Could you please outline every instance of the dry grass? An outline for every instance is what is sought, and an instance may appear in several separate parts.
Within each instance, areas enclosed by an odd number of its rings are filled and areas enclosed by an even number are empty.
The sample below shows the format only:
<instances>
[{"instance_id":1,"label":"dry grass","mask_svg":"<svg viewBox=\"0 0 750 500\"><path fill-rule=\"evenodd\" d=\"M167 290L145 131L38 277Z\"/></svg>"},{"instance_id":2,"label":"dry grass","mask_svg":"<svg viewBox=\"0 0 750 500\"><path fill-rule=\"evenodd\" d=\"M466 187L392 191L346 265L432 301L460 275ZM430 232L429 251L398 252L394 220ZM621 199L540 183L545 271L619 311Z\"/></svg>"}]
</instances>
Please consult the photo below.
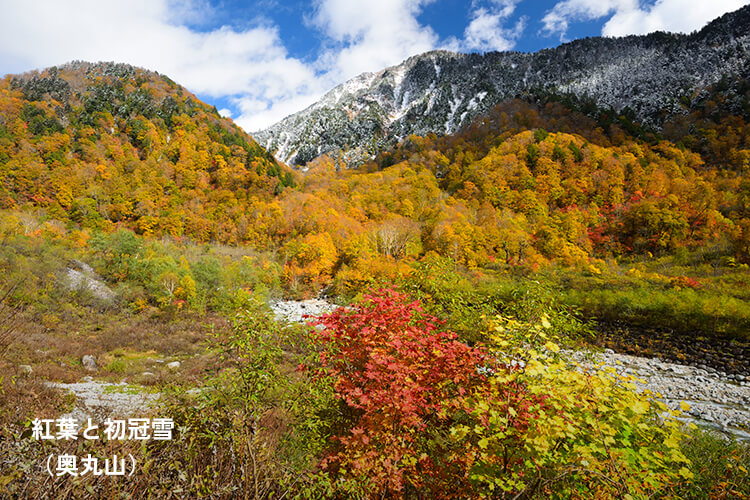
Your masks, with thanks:
<instances>
[{"instance_id":1,"label":"dry grass","mask_svg":"<svg viewBox=\"0 0 750 500\"><path fill-rule=\"evenodd\" d=\"M49 381L74 382L87 375L121 381L122 377L141 378L143 372L153 372L159 382L174 382L179 379L186 383L200 380L205 373L217 369L217 360L206 351L206 342L211 331L228 332L230 328L229 321L217 314L201 315L191 313L169 320L161 315L144 312L139 314L103 312L90 309L82 314L63 314L47 325L36 315L24 312L19 315L17 323L17 338L8 348L4 358L17 365L30 364L35 374ZM99 368L96 373L87 372L80 362L84 355L94 355ZM182 365L178 370L167 370L166 363L178 359ZM111 363L120 357L123 363Z\"/></svg>"},{"instance_id":2,"label":"dry grass","mask_svg":"<svg viewBox=\"0 0 750 500\"><path fill-rule=\"evenodd\" d=\"M43 379L35 374L28 375L20 372L13 364L0 359L0 386L0 422L8 424L23 424L29 417L50 418L57 415L71 406L72 402L69 398L53 389L46 387Z\"/></svg>"},{"instance_id":3,"label":"dry grass","mask_svg":"<svg viewBox=\"0 0 750 500\"><path fill-rule=\"evenodd\" d=\"M20 314L23 308L20 304L11 304L10 298L16 287L14 283L0 286L0 356L4 353L17 336L17 329Z\"/></svg>"}]
</instances>

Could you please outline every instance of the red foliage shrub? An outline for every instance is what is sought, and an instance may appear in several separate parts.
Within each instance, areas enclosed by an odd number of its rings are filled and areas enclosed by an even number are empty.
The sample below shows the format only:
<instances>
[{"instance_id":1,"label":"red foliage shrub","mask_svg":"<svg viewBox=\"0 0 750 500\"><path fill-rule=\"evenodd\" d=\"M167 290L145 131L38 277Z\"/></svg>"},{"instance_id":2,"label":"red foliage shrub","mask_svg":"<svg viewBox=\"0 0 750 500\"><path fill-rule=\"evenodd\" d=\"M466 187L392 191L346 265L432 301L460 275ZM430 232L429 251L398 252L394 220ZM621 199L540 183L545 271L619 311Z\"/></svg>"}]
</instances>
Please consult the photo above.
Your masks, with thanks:
<instances>
[{"instance_id":1,"label":"red foliage shrub","mask_svg":"<svg viewBox=\"0 0 750 500\"><path fill-rule=\"evenodd\" d=\"M345 476L368 480L374 496L380 493L399 494L416 490L433 498L458 495L469 491L467 455L449 438L449 427L473 410L467 407L468 396L490 390L487 378L477 370L489 362L484 350L459 342L453 333L439 331L437 319L424 313L418 302L409 302L406 296L392 290L382 290L376 295L369 295L351 309L341 309L320 318L316 323L324 327L320 334L330 347L321 356L323 370L335 379L335 390L349 411L347 431L337 438L337 448L324 460L323 467Z\"/></svg>"}]
</instances>

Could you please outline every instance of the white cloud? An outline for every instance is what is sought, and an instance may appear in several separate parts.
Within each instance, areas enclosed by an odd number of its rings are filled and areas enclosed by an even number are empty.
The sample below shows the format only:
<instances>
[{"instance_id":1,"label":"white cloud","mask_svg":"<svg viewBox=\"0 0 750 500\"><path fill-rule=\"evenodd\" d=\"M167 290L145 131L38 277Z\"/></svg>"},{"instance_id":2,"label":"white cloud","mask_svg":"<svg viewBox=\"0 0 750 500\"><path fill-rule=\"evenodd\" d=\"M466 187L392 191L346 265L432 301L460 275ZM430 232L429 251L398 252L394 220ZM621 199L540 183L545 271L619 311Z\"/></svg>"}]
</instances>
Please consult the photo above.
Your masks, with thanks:
<instances>
[{"instance_id":1,"label":"white cloud","mask_svg":"<svg viewBox=\"0 0 750 500\"><path fill-rule=\"evenodd\" d=\"M603 36L622 36L632 34L644 34L656 31L663 31L688 33L699 29L712 20L726 13L740 8L746 4L746 0L715 0L707 1L685 0L657 0L653 2L640 2L636 0L564 0L557 3L543 18L543 31L549 34L557 34L564 39L570 23L577 21L586 21L611 16L602 29Z\"/></svg>"},{"instance_id":2,"label":"white cloud","mask_svg":"<svg viewBox=\"0 0 750 500\"><path fill-rule=\"evenodd\" d=\"M507 12L507 9L502 9L494 12L481 8L474 12L473 17L471 22L465 31L465 37L462 47L469 50L496 51L503 51L511 49L515 44L525 26L525 18L522 18L518 21L513 29L507 29L503 27L504 22L511 12Z\"/></svg>"},{"instance_id":3,"label":"white cloud","mask_svg":"<svg viewBox=\"0 0 750 500\"><path fill-rule=\"evenodd\" d=\"M410 56L453 43L454 48L465 50L505 50L512 47L524 24L508 30L503 27L519 0L485 0L485 8L471 3L472 15L462 40L441 41L432 28L421 24L417 16L435 0L315 0L314 11L309 16L310 29L318 30L323 38L323 48L312 63L293 57L287 51L276 27L268 20L258 21L248 28L239 29L226 26L206 31L206 27L213 25L216 12L207 0L130 0L126 2L95 0L4 0L0 27L0 70L13 73L56 65L72 60L123 62L161 72L197 94L225 99L234 110L222 109L222 114L231 113L238 124L250 132L259 130L311 104L330 88L364 71L375 71L400 62Z\"/></svg>"},{"instance_id":4,"label":"white cloud","mask_svg":"<svg viewBox=\"0 0 750 500\"><path fill-rule=\"evenodd\" d=\"M550 34L559 34L563 37L567 31L571 21L586 21L600 18L610 14L615 11L635 9L638 4L638 0L564 0L559 2L543 17L542 22L544 26L543 30Z\"/></svg>"},{"instance_id":5,"label":"white cloud","mask_svg":"<svg viewBox=\"0 0 750 500\"><path fill-rule=\"evenodd\" d=\"M317 92L302 93L273 101L262 100L252 96L237 97L232 99L232 103L238 108L240 114L234 121L247 131L257 131L269 126L290 115L306 108L318 100L327 89L322 88Z\"/></svg>"},{"instance_id":6,"label":"white cloud","mask_svg":"<svg viewBox=\"0 0 750 500\"><path fill-rule=\"evenodd\" d=\"M512 28L506 28L505 24L514 11L516 6L521 0L493 0L487 5L481 4L475 0L472 4L472 10L470 15L471 21L465 29L462 39L451 38L442 46L446 49L456 51L503 51L512 49L525 28L527 18L521 17Z\"/></svg>"},{"instance_id":7,"label":"white cloud","mask_svg":"<svg viewBox=\"0 0 750 500\"><path fill-rule=\"evenodd\" d=\"M431 0L379 0L375 2L368 0L319 0L312 22L330 38L331 44L319 57L318 68L331 68L326 72L328 78L332 81L340 82L366 71L374 71L398 63L412 55L430 50L438 45L438 36L430 27L420 25L416 17Z\"/></svg>"},{"instance_id":8,"label":"white cloud","mask_svg":"<svg viewBox=\"0 0 750 500\"><path fill-rule=\"evenodd\" d=\"M647 9L638 9L616 13L604 26L602 33L606 36L621 36L629 34L643 34L659 30L664 31L688 33L700 29L707 23L724 14L738 9L747 4L746 0L712 0L708 1L660 0Z\"/></svg>"}]
</instances>

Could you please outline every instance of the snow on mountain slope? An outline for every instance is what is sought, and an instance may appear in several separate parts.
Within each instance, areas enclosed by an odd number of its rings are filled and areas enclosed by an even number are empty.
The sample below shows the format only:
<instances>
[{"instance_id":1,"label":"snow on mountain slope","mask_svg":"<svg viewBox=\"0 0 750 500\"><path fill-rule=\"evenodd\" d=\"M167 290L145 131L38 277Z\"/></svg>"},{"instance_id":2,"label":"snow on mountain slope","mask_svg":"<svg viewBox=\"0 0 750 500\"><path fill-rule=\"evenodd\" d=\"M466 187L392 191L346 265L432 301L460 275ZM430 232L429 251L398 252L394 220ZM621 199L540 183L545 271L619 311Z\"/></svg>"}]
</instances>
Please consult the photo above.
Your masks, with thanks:
<instances>
[{"instance_id":1,"label":"snow on mountain slope","mask_svg":"<svg viewBox=\"0 0 750 500\"><path fill-rule=\"evenodd\" d=\"M412 134L423 135L428 133L447 134L457 131L504 99L547 93L571 94L592 99L600 107L621 111L627 107L642 124L658 128L666 117L686 111L699 90L726 77L747 79L750 72L750 5L717 19L698 32L686 35L659 32L648 35L619 38L587 38L531 54L514 52L471 54L435 51L412 57L398 65L375 73L365 73L331 90L318 102L253 136L280 160L300 166L324 153L342 158L350 164L355 164L373 156L376 152Z\"/></svg>"}]
</instances>

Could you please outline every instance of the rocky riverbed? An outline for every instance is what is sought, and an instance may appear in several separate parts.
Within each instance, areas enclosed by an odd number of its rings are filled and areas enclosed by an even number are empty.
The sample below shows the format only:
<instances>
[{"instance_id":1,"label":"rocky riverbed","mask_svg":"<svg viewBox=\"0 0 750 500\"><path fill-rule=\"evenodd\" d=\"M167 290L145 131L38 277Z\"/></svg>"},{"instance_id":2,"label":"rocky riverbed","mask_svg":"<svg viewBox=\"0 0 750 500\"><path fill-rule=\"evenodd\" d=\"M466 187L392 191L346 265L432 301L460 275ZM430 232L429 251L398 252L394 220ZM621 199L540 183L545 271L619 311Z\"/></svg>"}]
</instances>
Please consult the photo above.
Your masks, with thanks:
<instances>
[{"instance_id":1,"label":"rocky riverbed","mask_svg":"<svg viewBox=\"0 0 750 500\"><path fill-rule=\"evenodd\" d=\"M750 441L750 377L743 366L731 365L734 369L727 373L700 362L702 358L687 358L684 363L669 362L657 357L647 357L615 352L610 348L598 353L578 352L568 353L577 360L582 360L590 366L598 365L614 367L619 374L635 376L635 385L642 390L647 389L656 394L672 409L678 409L682 400L691 405L685 419ZM304 315L314 316L331 311L336 306L320 298L303 301L281 301L271 305L278 321L301 322ZM745 349L730 345L739 353L734 359L744 360ZM690 350L701 352L709 350L705 342L698 347L692 346ZM691 362L698 366L691 366Z\"/></svg>"},{"instance_id":2,"label":"rocky riverbed","mask_svg":"<svg viewBox=\"0 0 750 500\"><path fill-rule=\"evenodd\" d=\"M685 413L684 421L692 421L725 433L734 435L742 439L750 440L750 383L741 376L728 375L714 370L710 372L702 368L667 362L658 358L649 358L617 353L608 348L604 352L586 356L581 352L569 353L572 358L584 361L585 365L592 366L597 365L613 367L620 375L631 375L634 379L634 384L641 390L649 390L658 395L670 409L678 409L682 401L687 402L691 408Z\"/></svg>"},{"instance_id":3,"label":"rocky riverbed","mask_svg":"<svg viewBox=\"0 0 750 500\"><path fill-rule=\"evenodd\" d=\"M648 357L658 357L669 362L697 367L710 373L725 374L730 377L741 377L738 381L750 378L750 340L738 338L725 338L718 336L707 336L699 332L677 332L667 329L649 328L613 323L600 323L595 326L597 345L603 348L609 348L619 353Z\"/></svg>"},{"instance_id":4,"label":"rocky riverbed","mask_svg":"<svg viewBox=\"0 0 750 500\"><path fill-rule=\"evenodd\" d=\"M112 383L96 380L89 375L76 383L69 383L47 382L49 387L65 390L75 395L75 404L73 409L62 417L71 417L80 422L90 417L102 421L107 417L139 417L157 402L160 394L147 393L137 386L130 386L124 382ZM322 299L313 299L302 301L283 301L270 304L277 320L293 323L299 323L305 320L304 315L317 316L333 310L336 306ZM165 364L171 370L174 363L179 368L179 361ZM91 357L91 370L96 371L96 364ZM87 367L87 358L91 356L85 356L83 363ZM153 362L162 363L161 359ZM29 373L32 367L28 366Z\"/></svg>"},{"instance_id":5,"label":"rocky riverbed","mask_svg":"<svg viewBox=\"0 0 750 500\"><path fill-rule=\"evenodd\" d=\"M570 357L588 366L611 366L620 374L633 376L637 387L642 390L647 389L656 394L672 409L677 409L683 400L691 406L685 418L725 433L750 441L750 377L743 368L727 373L701 363L699 359L682 363L670 362L657 357L647 357L615 352L607 348L603 352L591 353L583 351L567 352ZM159 396L131 390L124 384L112 384L95 381L87 376L80 383L70 384L50 383L50 385L73 392L76 397L76 406L70 415L80 420L90 416L129 415L135 409L141 409L150 406ZM277 320L296 323L305 321L305 315L317 316L335 309L335 305L321 298L302 301L282 301L270 304Z\"/></svg>"}]
</instances>

